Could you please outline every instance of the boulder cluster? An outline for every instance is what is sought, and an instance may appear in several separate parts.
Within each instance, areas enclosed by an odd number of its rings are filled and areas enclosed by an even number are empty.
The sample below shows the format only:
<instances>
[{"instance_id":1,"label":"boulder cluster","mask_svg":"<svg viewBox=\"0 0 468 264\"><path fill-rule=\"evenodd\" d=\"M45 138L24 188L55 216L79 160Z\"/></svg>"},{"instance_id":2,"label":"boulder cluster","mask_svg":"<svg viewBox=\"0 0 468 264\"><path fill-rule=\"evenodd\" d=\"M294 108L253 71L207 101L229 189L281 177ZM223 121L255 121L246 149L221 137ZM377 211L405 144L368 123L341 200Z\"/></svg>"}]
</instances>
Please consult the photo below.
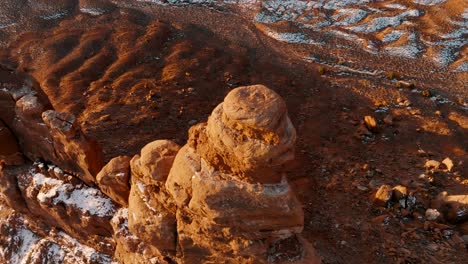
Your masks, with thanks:
<instances>
[{"instance_id":1,"label":"boulder cluster","mask_svg":"<svg viewBox=\"0 0 468 264\"><path fill-rule=\"evenodd\" d=\"M54 111L34 90L26 87L21 91L8 92L0 91L0 138L2 142L0 157L3 163L0 175L2 198L10 207L26 215L37 215L48 225L62 229L83 243L124 263L263 263L276 262L317 263L312 248L301 236L304 218L302 207L287 180L285 165L293 159L296 133L287 113L285 102L278 94L262 85L234 88L213 111L206 123L197 124L190 129L187 144L182 147L169 140L157 140L146 145L138 155L114 157L104 166L100 147L82 133L73 115ZM30 166L26 160L39 161Z\"/></svg>"}]
</instances>

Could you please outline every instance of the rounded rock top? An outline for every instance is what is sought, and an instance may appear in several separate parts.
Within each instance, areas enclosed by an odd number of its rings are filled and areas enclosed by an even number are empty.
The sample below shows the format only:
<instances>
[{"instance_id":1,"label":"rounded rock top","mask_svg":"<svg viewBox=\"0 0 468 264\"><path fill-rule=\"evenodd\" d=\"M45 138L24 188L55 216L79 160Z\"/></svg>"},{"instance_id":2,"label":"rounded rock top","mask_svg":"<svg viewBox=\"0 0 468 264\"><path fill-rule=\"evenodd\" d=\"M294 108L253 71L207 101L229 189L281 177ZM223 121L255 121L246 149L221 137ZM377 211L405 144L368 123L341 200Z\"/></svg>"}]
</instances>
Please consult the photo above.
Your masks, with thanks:
<instances>
[{"instance_id":1,"label":"rounded rock top","mask_svg":"<svg viewBox=\"0 0 468 264\"><path fill-rule=\"evenodd\" d=\"M245 86L237 88L228 93L223 102L223 108L225 116L227 117L229 121L242 123L248 126L259 128L273 129L286 112L287 111L285 102L277 93L263 85L254 85L250 86Z\"/></svg>"}]
</instances>

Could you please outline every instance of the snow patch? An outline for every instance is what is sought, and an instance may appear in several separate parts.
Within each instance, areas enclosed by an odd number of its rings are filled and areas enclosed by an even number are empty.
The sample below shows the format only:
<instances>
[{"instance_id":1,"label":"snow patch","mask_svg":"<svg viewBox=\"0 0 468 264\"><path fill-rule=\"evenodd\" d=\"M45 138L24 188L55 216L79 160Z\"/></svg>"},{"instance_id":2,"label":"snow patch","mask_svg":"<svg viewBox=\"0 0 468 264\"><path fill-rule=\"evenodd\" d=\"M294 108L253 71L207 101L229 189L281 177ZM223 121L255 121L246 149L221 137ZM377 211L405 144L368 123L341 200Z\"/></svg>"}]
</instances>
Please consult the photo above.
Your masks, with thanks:
<instances>
[{"instance_id":1,"label":"snow patch","mask_svg":"<svg viewBox=\"0 0 468 264\"><path fill-rule=\"evenodd\" d=\"M382 40L383 43L387 43L396 41L402 37L403 35L407 33L407 31L401 30L392 30L392 31L384 36Z\"/></svg>"},{"instance_id":2,"label":"snow patch","mask_svg":"<svg viewBox=\"0 0 468 264\"><path fill-rule=\"evenodd\" d=\"M46 203L49 199L54 204L62 203L80 210L84 213L101 217L108 217L114 215L115 211L115 207L110 199L105 196L97 189L86 186L82 184L75 186L57 179L47 177L43 174L39 173L35 173L33 176L33 184L40 189L36 199L42 203Z\"/></svg>"},{"instance_id":3,"label":"snow patch","mask_svg":"<svg viewBox=\"0 0 468 264\"><path fill-rule=\"evenodd\" d=\"M421 51L417 44L413 43L404 46L392 47L386 47L384 50L388 53L395 56L410 58L416 58Z\"/></svg>"},{"instance_id":4,"label":"snow patch","mask_svg":"<svg viewBox=\"0 0 468 264\"><path fill-rule=\"evenodd\" d=\"M29 253L35 245L39 240L38 236L28 229L21 227L13 238L13 243L18 246L17 250L13 253L10 259L11 263L27 264Z\"/></svg>"},{"instance_id":5,"label":"snow patch","mask_svg":"<svg viewBox=\"0 0 468 264\"><path fill-rule=\"evenodd\" d=\"M431 6L439 4L446 2L446 0L413 0L414 3L427 6Z\"/></svg>"},{"instance_id":6,"label":"snow patch","mask_svg":"<svg viewBox=\"0 0 468 264\"><path fill-rule=\"evenodd\" d=\"M60 13L56 13L48 15L41 16L42 19L47 20L53 20L62 18L68 15L68 13L66 12L58 12Z\"/></svg>"},{"instance_id":7,"label":"snow patch","mask_svg":"<svg viewBox=\"0 0 468 264\"><path fill-rule=\"evenodd\" d=\"M387 4L384 6L390 8L395 9L404 10L408 8L407 6L401 4L395 3L390 3L388 4Z\"/></svg>"},{"instance_id":8,"label":"snow patch","mask_svg":"<svg viewBox=\"0 0 468 264\"><path fill-rule=\"evenodd\" d=\"M409 10L396 16L390 17L379 17L375 18L368 23L363 24L357 26L349 27L349 29L355 32L364 33L371 33L376 32L388 27L396 27L400 25L404 22L406 18L411 17L417 17L421 15L420 10Z\"/></svg>"},{"instance_id":9,"label":"snow patch","mask_svg":"<svg viewBox=\"0 0 468 264\"><path fill-rule=\"evenodd\" d=\"M273 31L265 31L268 36L273 38L279 41L288 43L293 44L311 44L320 45L323 43L319 43L313 40L308 38L307 36L302 33L295 33L287 32L281 33Z\"/></svg>"},{"instance_id":10,"label":"snow patch","mask_svg":"<svg viewBox=\"0 0 468 264\"><path fill-rule=\"evenodd\" d=\"M80 12L88 14L93 16L97 16L101 15L105 13L105 10L104 10L97 8L91 8L85 7L87 8L80 8Z\"/></svg>"},{"instance_id":11,"label":"snow patch","mask_svg":"<svg viewBox=\"0 0 468 264\"><path fill-rule=\"evenodd\" d=\"M365 11L361 9L351 9L347 8L345 9L341 9L336 12L339 12L332 17L335 21L339 21L334 23L334 25L348 25L355 24L359 22L366 17L368 13Z\"/></svg>"}]
</instances>

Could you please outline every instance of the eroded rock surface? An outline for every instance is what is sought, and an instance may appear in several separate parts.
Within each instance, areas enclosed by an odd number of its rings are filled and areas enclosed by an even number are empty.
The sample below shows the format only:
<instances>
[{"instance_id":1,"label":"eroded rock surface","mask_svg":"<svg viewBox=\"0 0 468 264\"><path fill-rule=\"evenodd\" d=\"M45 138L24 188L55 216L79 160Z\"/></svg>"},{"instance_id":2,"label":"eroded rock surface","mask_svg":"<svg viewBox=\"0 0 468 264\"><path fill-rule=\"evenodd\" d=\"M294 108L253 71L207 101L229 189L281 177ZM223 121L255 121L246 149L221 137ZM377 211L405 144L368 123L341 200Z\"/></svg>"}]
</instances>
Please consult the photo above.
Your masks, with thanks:
<instances>
[{"instance_id":1,"label":"eroded rock surface","mask_svg":"<svg viewBox=\"0 0 468 264\"><path fill-rule=\"evenodd\" d=\"M16 120L22 115L36 119L39 114L42 118L35 124L44 130L36 131L45 135L53 156L44 156L33 149L30 156L56 160L59 166L41 162L6 168L1 173L3 200L8 204L13 204L15 199L23 202L17 204L15 209L38 217L48 226L62 229L83 243L105 254L112 255L122 263L202 263L256 263L305 261L312 264L320 260L313 254L313 249L300 235L303 229L304 217L301 205L288 182L286 172L288 162L294 159L295 130L290 121L284 101L278 94L262 85L234 88L213 111L207 122L196 125L190 129L188 143L182 147L169 140L158 140L148 143L135 157L119 156L112 159L102 168L99 149L83 135L73 115L44 109L35 97L26 95L16 102ZM101 190L91 187L96 182ZM51 247L44 247L41 251L48 251Z\"/></svg>"},{"instance_id":2,"label":"eroded rock surface","mask_svg":"<svg viewBox=\"0 0 468 264\"><path fill-rule=\"evenodd\" d=\"M113 242L109 239L112 235L112 228L110 222L117 209L116 204L109 198L95 188L87 186L71 175L66 173L60 168L56 166L40 163L36 163L33 167L25 166L22 172L17 174L18 180L18 186L25 201L30 214L38 217L50 226L61 228L74 237L87 244L109 254L113 251Z\"/></svg>"},{"instance_id":3,"label":"eroded rock surface","mask_svg":"<svg viewBox=\"0 0 468 264\"><path fill-rule=\"evenodd\" d=\"M98 184L101 190L108 196L116 202L123 206L128 206L128 199L130 191L130 163L131 157L127 156L118 156L118 157L111 159L103 168L98 174L96 178Z\"/></svg>"},{"instance_id":4,"label":"eroded rock surface","mask_svg":"<svg viewBox=\"0 0 468 264\"><path fill-rule=\"evenodd\" d=\"M177 206L177 232L180 249L179 256L184 263L216 262L223 261L238 263L266 263L269 247L280 240L296 236L303 229L303 214L301 205L296 198L281 170L281 166L293 159L296 134L287 114L284 102L276 93L263 86L257 85L237 88L230 92L222 103L215 108L207 123L192 127L189 134L189 143L180 150L176 157L165 186L174 199Z\"/></svg>"}]
</instances>

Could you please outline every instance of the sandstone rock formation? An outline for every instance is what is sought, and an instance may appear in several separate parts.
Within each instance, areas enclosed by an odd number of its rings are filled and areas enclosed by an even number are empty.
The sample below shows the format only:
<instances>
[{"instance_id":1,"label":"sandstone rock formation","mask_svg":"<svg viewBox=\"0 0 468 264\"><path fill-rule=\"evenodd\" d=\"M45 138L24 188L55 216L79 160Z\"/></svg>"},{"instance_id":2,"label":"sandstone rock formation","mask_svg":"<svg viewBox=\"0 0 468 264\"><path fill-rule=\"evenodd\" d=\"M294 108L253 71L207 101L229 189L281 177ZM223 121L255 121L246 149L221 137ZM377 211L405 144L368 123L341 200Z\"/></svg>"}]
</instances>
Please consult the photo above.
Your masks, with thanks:
<instances>
[{"instance_id":1,"label":"sandstone rock formation","mask_svg":"<svg viewBox=\"0 0 468 264\"><path fill-rule=\"evenodd\" d=\"M289 119L284 101L274 91L260 85L237 88L230 92L222 103L215 108L207 123L198 124L190 129L188 143L181 148L171 141L159 140L149 143L131 161L131 187L128 207L118 211L112 222L116 244L116 256L122 263L132 263L150 259L164 263L261 263L307 259L308 263L314 263L318 260L309 246L298 235L303 229L303 212L300 204L287 181L283 166L294 158L295 130ZM283 243L292 244L297 250L281 260L275 258Z\"/></svg>"},{"instance_id":2,"label":"sandstone rock formation","mask_svg":"<svg viewBox=\"0 0 468 264\"><path fill-rule=\"evenodd\" d=\"M6 90L0 91L0 120L2 123L0 127L8 127L17 139L23 154L31 161L42 160L52 163L77 176L87 184L92 185L95 183L95 176L99 172L103 165L102 151L97 143L87 138L82 132L73 115L68 113L61 113L51 110L52 106L32 83L26 79L25 83L21 86L13 86ZM19 163L20 154L14 154L15 160L15 165ZM15 151L14 146L10 146L8 152ZM11 145L12 139L7 141ZM2 148L2 152L7 150ZM0 156L4 155L0 152Z\"/></svg>"},{"instance_id":3,"label":"sandstone rock formation","mask_svg":"<svg viewBox=\"0 0 468 264\"><path fill-rule=\"evenodd\" d=\"M22 173L17 174L18 180L18 186L26 202L30 214L39 217L50 226L58 227L87 244L95 246L104 238L110 239L112 232L110 221L115 213L117 208L116 204L97 189L92 187L87 186L71 175L66 173L57 166L40 163L36 163L31 167L25 167ZM108 242L99 246L100 250L107 253L111 253L113 249L112 243Z\"/></svg>"},{"instance_id":4,"label":"sandstone rock formation","mask_svg":"<svg viewBox=\"0 0 468 264\"><path fill-rule=\"evenodd\" d=\"M180 150L175 160L165 186L177 205L177 230L183 263L217 262L222 261L242 263L259 263L266 262L267 252L271 245L281 240L294 236L302 231L303 221L303 214L301 205L296 198L281 170L281 166L293 159L296 134L287 114L285 103L276 93L261 85L238 88L230 92L222 103L215 108L207 123L194 126L190 131L188 144Z\"/></svg>"},{"instance_id":5,"label":"sandstone rock formation","mask_svg":"<svg viewBox=\"0 0 468 264\"><path fill-rule=\"evenodd\" d=\"M46 161L2 168L0 175L2 199L5 203L19 212L39 217L46 226L62 229L82 243L92 247L103 254L112 255L122 263L257 263L278 262L318 263L312 247L301 236L304 218L302 208L287 180L286 170L288 162L294 159L295 130L287 114L286 105L279 95L262 85L234 88L213 111L207 122L196 125L190 129L188 143L182 147L169 140L156 140L143 147L139 155L114 157L102 168L102 154L98 146L81 132L73 115L46 109L34 92L28 91L16 101L14 117L3 115L1 120L11 122L25 154L31 160L40 159ZM9 153L19 152L19 148L13 146ZM15 100L15 95L5 96L6 100ZM31 146L31 140L37 139L37 146ZM292 250L285 252L285 245ZM93 187L96 182L100 190Z\"/></svg>"}]
</instances>

